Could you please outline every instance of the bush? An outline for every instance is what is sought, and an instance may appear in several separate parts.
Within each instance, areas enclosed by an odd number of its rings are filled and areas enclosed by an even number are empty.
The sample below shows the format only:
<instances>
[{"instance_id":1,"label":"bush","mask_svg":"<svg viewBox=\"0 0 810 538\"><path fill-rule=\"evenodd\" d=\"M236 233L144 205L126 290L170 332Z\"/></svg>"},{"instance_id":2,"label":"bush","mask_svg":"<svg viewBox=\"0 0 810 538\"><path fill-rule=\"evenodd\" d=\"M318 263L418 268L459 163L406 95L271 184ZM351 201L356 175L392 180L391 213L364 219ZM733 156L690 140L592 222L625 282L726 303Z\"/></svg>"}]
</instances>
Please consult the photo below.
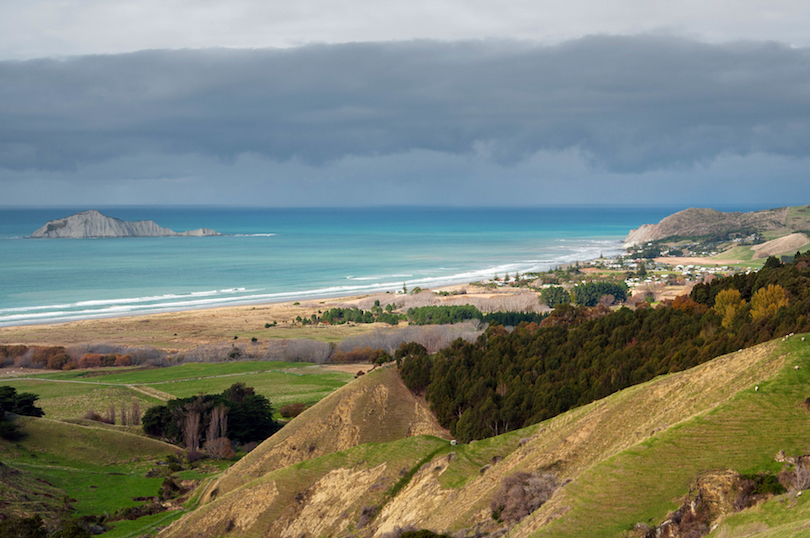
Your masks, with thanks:
<instances>
[{"instance_id":1,"label":"bush","mask_svg":"<svg viewBox=\"0 0 810 538\"><path fill-rule=\"evenodd\" d=\"M493 519L511 524L517 523L537 509L549 499L558 486L556 476L550 473L541 475L534 473L520 472L503 478L499 489L494 496L490 504Z\"/></svg>"},{"instance_id":2,"label":"bush","mask_svg":"<svg viewBox=\"0 0 810 538\"><path fill-rule=\"evenodd\" d=\"M229 459L235 457L235 452L232 447L230 440L225 437L220 437L220 438L205 442L204 449L208 456L217 459Z\"/></svg>"},{"instance_id":3,"label":"bush","mask_svg":"<svg viewBox=\"0 0 810 538\"><path fill-rule=\"evenodd\" d=\"M357 524L357 529L360 529L367 525L374 517L376 514L378 509L376 505L362 507L360 517Z\"/></svg>"},{"instance_id":4,"label":"bush","mask_svg":"<svg viewBox=\"0 0 810 538\"><path fill-rule=\"evenodd\" d=\"M299 415L307 406L303 403L298 402L294 403L287 404L281 407L279 411L280 415L284 418L293 418Z\"/></svg>"},{"instance_id":5,"label":"bush","mask_svg":"<svg viewBox=\"0 0 810 538\"><path fill-rule=\"evenodd\" d=\"M82 418L85 419L94 421L99 422L103 422L103 417L98 413L93 410L95 409L89 409L83 416Z\"/></svg>"}]
</instances>

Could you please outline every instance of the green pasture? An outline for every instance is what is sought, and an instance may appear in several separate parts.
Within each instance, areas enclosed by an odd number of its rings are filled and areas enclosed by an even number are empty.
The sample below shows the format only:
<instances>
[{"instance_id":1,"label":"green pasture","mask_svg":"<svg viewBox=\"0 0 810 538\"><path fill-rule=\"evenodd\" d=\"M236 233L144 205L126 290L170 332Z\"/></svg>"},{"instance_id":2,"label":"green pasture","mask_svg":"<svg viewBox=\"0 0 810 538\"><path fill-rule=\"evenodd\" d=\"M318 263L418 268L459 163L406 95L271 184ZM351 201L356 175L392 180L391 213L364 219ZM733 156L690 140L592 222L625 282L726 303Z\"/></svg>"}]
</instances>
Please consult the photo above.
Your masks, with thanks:
<instances>
[{"instance_id":1,"label":"green pasture","mask_svg":"<svg viewBox=\"0 0 810 538\"><path fill-rule=\"evenodd\" d=\"M159 441L107 428L88 427L41 418L21 417L17 419L27 436L21 441L14 443L0 442L0 458L7 465L19 471L25 479L55 489L59 493L48 493L49 505L64 508L66 504L73 516L110 514L122 508L141 504L132 497L156 496L164 477L146 478L147 472L168 455L180 453L180 449ZM45 496L43 494L31 493L29 497ZM28 511L26 506L18 506L21 510Z\"/></svg>"},{"instance_id":2,"label":"green pasture","mask_svg":"<svg viewBox=\"0 0 810 538\"><path fill-rule=\"evenodd\" d=\"M162 403L160 399L138 389L154 390L164 393L164 398L183 398L202 393L220 393L235 383L240 382L255 388L256 392L268 398L276 409L289 402L314 403L353 379L353 375L329 370L307 363L291 363L272 361L236 361L225 363L190 363L163 368L146 369L136 368L113 368L51 372L20 378L0 378L0 385L9 385L21 392L32 392L40 396L38 404L45 412L47 418L65 420L81 418L90 409L102 414L113 404L119 413L122 406L129 407L135 398L143 410Z\"/></svg>"},{"instance_id":3,"label":"green pasture","mask_svg":"<svg viewBox=\"0 0 810 538\"><path fill-rule=\"evenodd\" d=\"M793 231L805 231L810 230L810 206L796 206L792 207L789 207L786 218L786 225Z\"/></svg>"}]
</instances>

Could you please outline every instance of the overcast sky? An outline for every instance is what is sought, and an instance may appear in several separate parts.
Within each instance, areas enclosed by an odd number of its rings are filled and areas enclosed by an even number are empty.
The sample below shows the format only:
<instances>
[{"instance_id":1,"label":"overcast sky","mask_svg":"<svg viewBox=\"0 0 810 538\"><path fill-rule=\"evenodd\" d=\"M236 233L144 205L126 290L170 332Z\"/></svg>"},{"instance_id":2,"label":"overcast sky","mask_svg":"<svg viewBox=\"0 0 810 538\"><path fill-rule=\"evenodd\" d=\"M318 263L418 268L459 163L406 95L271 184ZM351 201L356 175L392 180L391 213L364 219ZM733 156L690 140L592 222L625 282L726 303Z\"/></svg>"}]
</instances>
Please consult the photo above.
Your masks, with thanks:
<instances>
[{"instance_id":1,"label":"overcast sky","mask_svg":"<svg viewBox=\"0 0 810 538\"><path fill-rule=\"evenodd\" d=\"M0 205L220 204L266 206L640 204L671 205L793 205L810 203L810 2L804 1L673 2L576 0L571 2L454 2L321 1L285 2L180 0L172 1L31 0L0 3Z\"/></svg>"}]
</instances>

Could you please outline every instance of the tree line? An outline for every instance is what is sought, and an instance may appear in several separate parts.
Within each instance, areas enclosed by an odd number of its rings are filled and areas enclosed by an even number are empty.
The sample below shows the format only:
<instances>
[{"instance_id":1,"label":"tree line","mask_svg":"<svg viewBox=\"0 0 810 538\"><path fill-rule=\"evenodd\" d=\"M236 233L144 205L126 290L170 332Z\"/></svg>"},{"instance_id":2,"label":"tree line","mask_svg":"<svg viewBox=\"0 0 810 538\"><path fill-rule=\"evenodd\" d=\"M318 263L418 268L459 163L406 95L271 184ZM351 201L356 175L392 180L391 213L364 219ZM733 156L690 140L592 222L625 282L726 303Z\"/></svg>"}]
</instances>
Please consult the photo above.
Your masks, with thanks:
<instances>
[{"instance_id":1,"label":"tree line","mask_svg":"<svg viewBox=\"0 0 810 538\"><path fill-rule=\"evenodd\" d=\"M602 305L591 307L561 304L542 323L522 323L512 332L493 324L474 342L458 341L430 356L419 344L404 346L395 354L403 380L412 391L424 393L439 422L461 441L484 438L529 425L660 375L690 368L724 354L794 332L810 331L810 250L786 266L770 260L760 272L720 279L694 288L690 297L683 296L655 308L644 307L633 310L624 307L614 311ZM723 292L740 295L729 322Z\"/></svg>"}]
</instances>

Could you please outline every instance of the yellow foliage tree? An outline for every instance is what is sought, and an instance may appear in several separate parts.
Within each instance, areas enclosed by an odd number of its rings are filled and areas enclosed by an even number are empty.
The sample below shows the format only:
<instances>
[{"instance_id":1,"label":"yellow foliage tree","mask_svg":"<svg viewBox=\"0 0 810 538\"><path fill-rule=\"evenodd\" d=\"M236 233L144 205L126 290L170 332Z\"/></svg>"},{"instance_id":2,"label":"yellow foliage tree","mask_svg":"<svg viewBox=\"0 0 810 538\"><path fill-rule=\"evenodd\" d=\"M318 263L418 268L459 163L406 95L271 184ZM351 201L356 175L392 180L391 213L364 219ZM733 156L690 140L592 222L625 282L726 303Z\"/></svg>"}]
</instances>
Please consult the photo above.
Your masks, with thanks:
<instances>
[{"instance_id":1,"label":"yellow foliage tree","mask_svg":"<svg viewBox=\"0 0 810 538\"><path fill-rule=\"evenodd\" d=\"M773 316L780 307L788 305L788 299L786 290L777 284L772 284L765 287L761 288L754 293L751 300L751 313L752 317L755 321L762 318Z\"/></svg>"},{"instance_id":2,"label":"yellow foliage tree","mask_svg":"<svg viewBox=\"0 0 810 538\"><path fill-rule=\"evenodd\" d=\"M735 289L728 289L720 292L716 295L714 309L722 318L722 326L727 329L730 329L737 314L745 307L746 303L741 297L739 290Z\"/></svg>"}]
</instances>

